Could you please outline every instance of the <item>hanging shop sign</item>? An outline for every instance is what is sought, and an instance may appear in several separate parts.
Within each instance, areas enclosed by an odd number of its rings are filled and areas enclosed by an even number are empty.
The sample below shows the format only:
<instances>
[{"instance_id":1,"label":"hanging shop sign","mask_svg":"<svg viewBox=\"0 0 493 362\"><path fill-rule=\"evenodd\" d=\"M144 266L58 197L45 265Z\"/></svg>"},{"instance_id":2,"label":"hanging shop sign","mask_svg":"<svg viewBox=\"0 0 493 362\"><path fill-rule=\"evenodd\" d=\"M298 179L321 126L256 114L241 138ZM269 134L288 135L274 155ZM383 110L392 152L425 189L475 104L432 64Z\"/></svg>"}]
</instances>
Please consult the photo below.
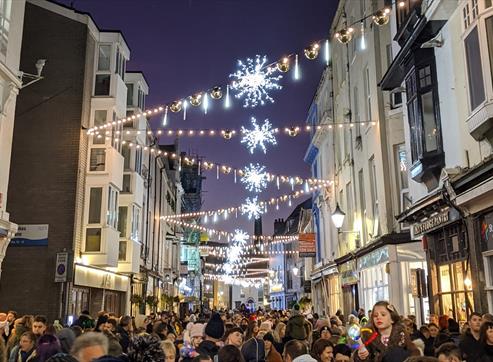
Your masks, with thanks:
<instances>
[{"instance_id":1,"label":"hanging shop sign","mask_svg":"<svg viewBox=\"0 0 493 362\"><path fill-rule=\"evenodd\" d=\"M10 246L48 246L48 232L49 224L35 224L33 225L19 225L17 232L11 241Z\"/></svg>"},{"instance_id":2,"label":"hanging shop sign","mask_svg":"<svg viewBox=\"0 0 493 362\"><path fill-rule=\"evenodd\" d=\"M366 269L383 263L389 261L389 251L387 246L382 248L375 250L368 254L364 255L358 259L357 263L358 265L358 270Z\"/></svg>"},{"instance_id":3,"label":"hanging shop sign","mask_svg":"<svg viewBox=\"0 0 493 362\"><path fill-rule=\"evenodd\" d=\"M484 216L481 222L481 230L480 230L482 242L487 245L487 250L492 250L493 248L493 213L489 213Z\"/></svg>"},{"instance_id":4,"label":"hanging shop sign","mask_svg":"<svg viewBox=\"0 0 493 362\"><path fill-rule=\"evenodd\" d=\"M301 233L303 234L299 234L299 256L302 257L315 257L316 255L315 234L316 233Z\"/></svg>"},{"instance_id":5,"label":"hanging shop sign","mask_svg":"<svg viewBox=\"0 0 493 362\"><path fill-rule=\"evenodd\" d=\"M448 223L459 219L460 217L459 213L454 209L447 209L447 211L442 212L430 217L423 222L415 223L413 226L413 233L415 237L426 233L436 229L443 226Z\"/></svg>"}]
</instances>

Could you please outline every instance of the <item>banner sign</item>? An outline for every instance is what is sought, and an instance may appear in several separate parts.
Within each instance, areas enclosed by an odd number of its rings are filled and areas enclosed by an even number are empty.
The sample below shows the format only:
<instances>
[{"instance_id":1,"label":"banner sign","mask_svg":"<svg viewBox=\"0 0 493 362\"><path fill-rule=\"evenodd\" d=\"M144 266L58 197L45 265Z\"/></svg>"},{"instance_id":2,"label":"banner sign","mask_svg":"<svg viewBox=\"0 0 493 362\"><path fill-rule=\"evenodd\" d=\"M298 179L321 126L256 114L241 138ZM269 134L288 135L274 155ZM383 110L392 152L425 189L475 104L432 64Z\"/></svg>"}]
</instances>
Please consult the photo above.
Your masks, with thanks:
<instances>
[{"instance_id":1,"label":"banner sign","mask_svg":"<svg viewBox=\"0 0 493 362\"><path fill-rule=\"evenodd\" d=\"M48 224L36 224L34 225L19 225L17 232L10 242L10 246L48 246Z\"/></svg>"},{"instance_id":2,"label":"banner sign","mask_svg":"<svg viewBox=\"0 0 493 362\"><path fill-rule=\"evenodd\" d=\"M303 234L299 234L299 256L302 257L315 257L316 255L315 233L301 233Z\"/></svg>"},{"instance_id":3,"label":"banner sign","mask_svg":"<svg viewBox=\"0 0 493 362\"><path fill-rule=\"evenodd\" d=\"M68 267L68 262L69 256L68 252L58 252L56 256L56 264L55 279L55 283L61 282L65 282L67 281Z\"/></svg>"}]
</instances>

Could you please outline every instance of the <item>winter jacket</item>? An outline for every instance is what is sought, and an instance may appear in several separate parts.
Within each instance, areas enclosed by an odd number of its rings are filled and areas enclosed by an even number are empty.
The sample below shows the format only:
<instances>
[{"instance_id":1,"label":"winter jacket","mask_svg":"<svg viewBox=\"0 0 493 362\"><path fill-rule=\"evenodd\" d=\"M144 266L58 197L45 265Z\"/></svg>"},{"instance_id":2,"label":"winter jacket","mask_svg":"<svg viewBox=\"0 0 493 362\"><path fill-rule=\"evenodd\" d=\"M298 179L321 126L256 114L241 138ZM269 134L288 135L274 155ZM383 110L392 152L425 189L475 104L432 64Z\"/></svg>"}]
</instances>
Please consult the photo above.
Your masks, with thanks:
<instances>
[{"instance_id":1,"label":"winter jacket","mask_svg":"<svg viewBox=\"0 0 493 362\"><path fill-rule=\"evenodd\" d=\"M303 315L295 315L289 319L287 324L286 331L286 335L289 339L306 340L308 336L310 331L310 327L308 325L309 322L305 319Z\"/></svg>"},{"instance_id":2,"label":"winter jacket","mask_svg":"<svg viewBox=\"0 0 493 362\"><path fill-rule=\"evenodd\" d=\"M214 362L214 358L218 353L220 348L213 341L207 340L203 340L200 344L197 349L197 352L202 355L208 355Z\"/></svg>"},{"instance_id":3,"label":"winter jacket","mask_svg":"<svg viewBox=\"0 0 493 362\"><path fill-rule=\"evenodd\" d=\"M448 329L442 329L439 333L435 339L434 346L435 350L437 350L442 344L451 342L454 343L454 341Z\"/></svg>"},{"instance_id":4,"label":"winter jacket","mask_svg":"<svg viewBox=\"0 0 493 362\"><path fill-rule=\"evenodd\" d=\"M317 362L317 360L313 358L310 354L305 354L293 359L293 362Z\"/></svg>"},{"instance_id":5,"label":"winter jacket","mask_svg":"<svg viewBox=\"0 0 493 362\"><path fill-rule=\"evenodd\" d=\"M27 362L35 360L36 355L34 347L31 351L25 352L19 350L17 354L16 362Z\"/></svg>"},{"instance_id":6,"label":"winter jacket","mask_svg":"<svg viewBox=\"0 0 493 362\"><path fill-rule=\"evenodd\" d=\"M265 362L265 348L264 341L252 337L244 343L241 349L242 354L246 362Z\"/></svg>"},{"instance_id":7,"label":"winter jacket","mask_svg":"<svg viewBox=\"0 0 493 362\"><path fill-rule=\"evenodd\" d=\"M116 335L118 338L120 344L124 353L127 353L129 344L130 342L130 338L129 334L123 327L119 326L118 325Z\"/></svg>"},{"instance_id":8,"label":"winter jacket","mask_svg":"<svg viewBox=\"0 0 493 362\"><path fill-rule=\"evenodd\" d=\"M489 345L483 345L482 347L481 345L476 361L481 362L493 362L493 346Z\"/></svg>"},{"instance_id":9,"label":"winter jacket","mask_svg":"<svg viewBox=\"0 0 493 362\"><path fill-rule=\"evenodd\" d=\"M386 347L381 340L381 335L377 332L364 331L362 334L362 339L365 344L370 356L363 360L359 358L357 349L353 354L354 362L401 362L405 360L410 356L419 356L420 352L415 345L414 345L401 324L394 324L390 335L388 344Z\"/></svg>"},{"instance_id":10,"label":"winter jacket","mask_svg":"<svg viewBox=\"0 0 493 362\"><path fill-rule=\"evenodd\" d=\"M272 344L272 346L270 350L265 359L266 362L282 362L283 360L280 354Z\"/></svg>"},{"instance_id":11,"label":"winter jacket","mask_svg":"<svg viewBox=\"0 0 493 362\"><path fill-rule=\"evenodd\" d=\"M463 335L460 341L459 345L461 352L462 350L463 358L466 362L474 362L478 360L478 358L482 351L482 346L479 340L476 339L468 329Z\"/></svg>"}]
</instances>

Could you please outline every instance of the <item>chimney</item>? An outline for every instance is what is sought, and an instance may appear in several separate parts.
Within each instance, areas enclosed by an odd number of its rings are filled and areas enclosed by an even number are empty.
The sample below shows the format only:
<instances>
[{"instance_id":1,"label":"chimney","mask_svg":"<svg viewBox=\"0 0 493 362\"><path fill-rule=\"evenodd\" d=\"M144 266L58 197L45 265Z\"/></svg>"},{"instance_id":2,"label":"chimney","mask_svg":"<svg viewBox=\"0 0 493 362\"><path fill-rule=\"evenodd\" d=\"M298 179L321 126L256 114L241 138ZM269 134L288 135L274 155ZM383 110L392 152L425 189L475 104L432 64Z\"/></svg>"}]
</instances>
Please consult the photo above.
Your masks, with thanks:
<instances>
[{"instance_id":1,"label":"chimney","mask_svg":"<svg viewBox=\"0 0 493 362\"><path fill-rule=\"evenodd\" d=\"M285 231L285 223L284 219L275 219L274 224L274 235L282 235Z\"/></svg>"}]
</instances>

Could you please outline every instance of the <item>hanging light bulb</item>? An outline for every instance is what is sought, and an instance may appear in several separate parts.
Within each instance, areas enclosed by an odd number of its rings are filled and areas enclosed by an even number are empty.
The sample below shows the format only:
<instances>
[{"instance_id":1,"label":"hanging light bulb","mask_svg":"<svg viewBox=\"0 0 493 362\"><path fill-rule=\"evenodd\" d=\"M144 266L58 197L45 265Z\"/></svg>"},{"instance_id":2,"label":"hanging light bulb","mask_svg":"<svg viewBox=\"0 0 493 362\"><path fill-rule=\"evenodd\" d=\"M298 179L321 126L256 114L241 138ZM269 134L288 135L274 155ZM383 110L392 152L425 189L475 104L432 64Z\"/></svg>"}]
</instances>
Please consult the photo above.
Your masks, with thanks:
<instances>
[{"instance_id":1,"label":"hanging light bulb","mask_svg":"<svg viewBox=\"0 0 493 362\"><path fill-rule=\"evenodd\" d=\"M300 74L298 58L298 54L296 54L295 57L295 61L294 78L295 80L299 80L300 78Z\"/></svg>"},{"instance_id":2,"label":"hanging light bulb","mask_svg":"<svg viewBox=\"0 0 493 362\"><path fill-rule=\"evenodd\" d=\"M186 120L187 113L188 103L185 99L183 102L183 120Z\"/></svg>"},{"instance_id":3,"label":"hanging light bulb","mask_svg":"<svg viewBox=\"0 0 493 362\"><path fill-rule=\"evenodd\" d=\"M162 126L165 127L167 125L168 115L168 108L166 105L163 118L162 122Z\"/></svg>"},{"instance_id":4,"label":"hanging light bulb","mask_svg":"<svg viewBox=\"0 0 493 362\"><path fill-rule=\"evenodd\" d=\"M373 16L373 20L375 24L380 26L384 25L388 23L390 18L389 19L390 9L388 8L383 9L385 10L378 10Z\"/></svg>"},{"instance_id":5,"label":"hanging light bulb","mask_svg":"<svg viewBox=\"0 0 493 362\"><path fill-rule=\"evenodd\" d=\"M351 28L343 29L339 30L341 31L336 32L335 36L338 41L343 44L347 44L352 38L354 29L350 27Z\"/></svg>"},{"instance_id":6,"label":"hanging light bulb","mask_svg":"<svg viewBox=\"0 0 493 362\"><path fill-rule=\"evenodd\" d=\"M366 50L366 46L365 31L365 25L363 20L361 23L361 31L360 46L360 50Z\"/></svg>"},{"instance_id":7,"label":"hanging light bulb","mask_svg":"<svg viewBox=\"0 0 493 362\"><path fill-rule=\"evenodd\" d=\"M174 113L176 113L180 111L182 107L182 101L180 100L181 101L176 101L172 102L170 106L170 110Z\"/></svg>"},{"instance_id":8,"label":"hanging light bulb","mask_svg":"<svg viewBox=\"0 0 493 362\"><path fill-rule=\"evenodd\" d=\"M190 104L195 107L200 105L202 101L202 96L203 96L201 92L195 94L191 96L190 97Z\"/></svg>"},{"instance_id":9,"label":"hanging light bulb","mask_svg":"<svg viewBox=\"0 0 493 362\"><path fill-rule=\"evenodd\" d=\"M304 54L306 58L310 60L314 60L318 55L319 54L320 46L318 43L315 43L310 46L304 49Z\"/></svg>"},{"instance_id":10,"label":"hanging light bulb","mask_svg":"<svg viewBox=\"0 0 493 362\"><path fill-rule=\"evenodd\" d=\"M328 38L325 42L324 53L325 61L327 66L329 65L330 59L330 46Z\"/></svg>"},{"instance_id":11,"label":"hanging light bulb","mask_svg":"<svg viewBox=\"0 0 493 362\"><path fill-rule=\"evenodd\" d=\"M229 89L229 85L227 85L226 90L225 104L225 108L230 108L230 101L231 103L230 98Z\"/></svg>"},{"instance_id":12,"label":"hanging light bulb","mask_svg":"<svg viewBox=\"0 0 493 362\"><path fill-rule=\"evenodd\" d=\"M204 94L203 106L204 114L207 114L208 109L209 105L209 102L208 95L209 94L205 93Z\"/></svg>"},{"instance_id":13,"label":"hanging light bulb","mask_svg":"<svg viewBox=\"0 0 493 362\"><path fill-rule=\"evenodd\" d=\"M289 58L288 57L284 57L284 58L279 61L278 60L277 66L276 64L278 70L283 73L288 71L290 67L289 60Z\"/></svg>"},{"instance_id":14,"label":"hanging light bulb","mask_svg":"<svg viewBox=\"0 0 493 362\"><path fill-rule=\"evenodd\" d=\"M210 93L211 97L216 100L222 98L222 92L221 87L217 86L216 86L214 87L213 87Z\"/></svg>"}]
</instances>

